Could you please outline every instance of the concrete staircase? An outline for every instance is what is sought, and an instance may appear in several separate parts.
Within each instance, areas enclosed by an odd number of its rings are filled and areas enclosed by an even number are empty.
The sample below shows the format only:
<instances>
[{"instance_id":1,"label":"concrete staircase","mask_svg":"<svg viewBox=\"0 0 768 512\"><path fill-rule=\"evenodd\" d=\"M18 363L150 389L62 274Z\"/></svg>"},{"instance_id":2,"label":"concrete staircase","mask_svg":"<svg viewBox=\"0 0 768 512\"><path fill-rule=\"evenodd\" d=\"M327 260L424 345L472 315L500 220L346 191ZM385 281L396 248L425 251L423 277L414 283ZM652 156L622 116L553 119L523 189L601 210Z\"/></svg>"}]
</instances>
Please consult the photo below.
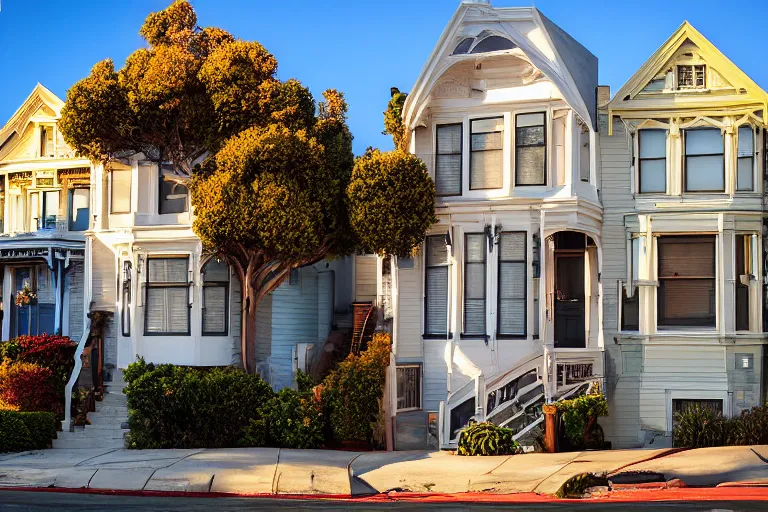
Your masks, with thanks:
<instances>
[{"instance_id":1,"label":"concrete staircase","mask_svg":"<svg viewBox=\"0 0 768 512\"><path fill-rule=\"evenodd\" d=\"M120 369L113 372L113 381L105 384L105 392L102 402L96 402L96 411L88 414L91 424L84 427L75 427L74 432L59 432L57 438L53 442L53 449L86 449L90 448L107 449L113 448L118 449L124 447L124 435L130 430L122 427L127 427L128 416L127 409L127 399L123 391L125 384Z\"/></svg>"}]
</instances>

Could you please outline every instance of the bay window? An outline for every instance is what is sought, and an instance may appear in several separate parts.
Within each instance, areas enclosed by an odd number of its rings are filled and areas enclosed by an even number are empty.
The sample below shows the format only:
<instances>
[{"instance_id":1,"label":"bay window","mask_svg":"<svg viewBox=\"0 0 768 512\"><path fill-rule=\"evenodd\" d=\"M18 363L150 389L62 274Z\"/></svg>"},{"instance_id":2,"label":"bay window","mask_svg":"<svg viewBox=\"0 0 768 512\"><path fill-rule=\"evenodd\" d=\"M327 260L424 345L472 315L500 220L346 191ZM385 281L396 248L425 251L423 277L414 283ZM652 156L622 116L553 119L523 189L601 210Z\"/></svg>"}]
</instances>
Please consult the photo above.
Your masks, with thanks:
<instances>
[{"instance_id":1,"label":"bay window","mask_svg":"<svg viewBox=\"0 0 768 512\"><path fill-rule=\"evenodd\" d=\"M487 252L485 246L487 236L483 233L477 234L465 234L464 294L464 318L463 335L486 335L486 256Z\"/></svg>"},{"instance_id":2,"label":"bay window","mask_svg":"<svg viewBox=\"0 0 768 512\"><path fill-rule=\"evenodd\" d=\"M188 257L169 257L167 258L148 258L147 263L147 270L145 312L145 335L190 335L189 278Z\"/></svg>"},{"instance_id":3,"label":"bay window","mask_svg":"<svg viewBox=\"0 0 768 512\"><path fill-rule=\"evenodd\" d=\"M425 246L425 323L425 335L437 335L448 336L448 290L449 266L446 236L442 235L431 235L426 237Z\"/></svg>"},{"instance_id":4,"label":"bay window","mask_svg":"<svg viewBox=\"0 0 768 512\"><path fill-rule=\"evenodd\" d=\"M656 129L641 129L638 133L638 146L639 151L638 168L638 189L640 193L662 193L666 192L666 130Z\"/></svg>"},{"instance_id":5,"label":"bay window","mask_svg":"<svg viewBox=\"0 0 768 512\"><path fill-rule=\"evenodd\" d=\"M685 139L684 162L685 192L724 192L725 188L724 145L723 135L719 128L698 128L684 131Z\"/></svg>"},{"instance_id":6,"label":"bay window","mask_svg":"<svg viewBox=\"0 0 768 512\"><path fill-rule=\"evenodd\" d=\"M436 130L435 188L437 196L448 196L461 195L462 169L462 124L455 124L437 125Z\"/></svg>"},{"instance_id":7,"label":"bay window","mask_svg":"<svg viewBox=\"0 0 768 512\"><path fill-rule=\"evenodd\" d=\"M498 315L498 334L502 336L526 336L526 285L527 281L526 246L526 232L509 232L500 234L499 240L498 297L497 303Z\"/></svg>"},{"instance_id":8,"label":"bay window","mask_svg":"<svg viewBox=\"0 0 768 512\"><path fill-rule=\"evenodd\" d=\"M229 284L229 270L225 262L212 259L204 267L202 273L202 332L203 336L213 335L226 336L228 331L228 306Z\"/></svg>"},{"instance_id":9,"label":"bay window","mask_svg":"<svg viewBox=\"0 0 768 512\"><path fill-rule=\"evenodd\" d=\"M470 174L469 181L470 190L501 188L503 183L503 137L504 117L499 117L484 119L477 119L471 120L471 131Z\"/></svg>"},{"instance_id":10,"label":"bay window","mask_svg":"<svg viewBox=\"0 0 768 512\"><path fill-rule=\"evenodd\" d=\"M658 238L658 294L657 301L659 326L697 326L714 327L716 320L715 295L715 235L702 235L700 236L663 236Z\"/></svg>"},{"instance_id":11,"label":"bay window","mask_svg":"<svg viewBox=\"0 0 768 512\"><path fill-rule=\"evenodd\" d=\"M546 185L546 133L545 124L546 116L544 112L539 113L521 114L516 115L515 150L515 185Z\"/></svg>"},{"instance_id":12,"label":"bay window","mask_svg":"<svg viewBox=\"0 0 768 512\"><path fill-rule=\"evenodd\" d=\"M159 178L159 190L160 194L159 201L159 214L175 214L187 212L189 210L188 201L189 192L187 186L176 181L175 175L172 168L169 164L162 164L160 169Z\"/></svg>"},{"instance_id":13,"label":"bay window","mask_svg":"<svg viewBox=\"0 0 768 512\"><path fill-rule=\"evenodd\" d=\"M747 331L750 329L749 324L750 296L749 282L752 277L753 272L752 265L752 239L751 235L735 235L735 267L734 271L735 277L735 327L737 331Z\"/></svg>"},{"instance_id":14,"label":"bay window","mask_svg":"<svg viewBox=\"0 0 768 512\"><path fill-rule=\"evenodd\" d=\"M128 169L111 170L111 183L110 212L114 214L130 213L131 209L131 179L132 171Z\"/></svg>"},{"instance_id":15,"label":"bay window","mask_svg":"<svg viewBox=\"0 0 768 512\"><path fill-rule=\"evenodd\" d=\"M754 189L753 180L754 156L755 156L754 147L754 133L751 126L740 126L738 130L738 143L737 174L736 187L737 191L751 191Z\"/></svg>"}]
</instances>

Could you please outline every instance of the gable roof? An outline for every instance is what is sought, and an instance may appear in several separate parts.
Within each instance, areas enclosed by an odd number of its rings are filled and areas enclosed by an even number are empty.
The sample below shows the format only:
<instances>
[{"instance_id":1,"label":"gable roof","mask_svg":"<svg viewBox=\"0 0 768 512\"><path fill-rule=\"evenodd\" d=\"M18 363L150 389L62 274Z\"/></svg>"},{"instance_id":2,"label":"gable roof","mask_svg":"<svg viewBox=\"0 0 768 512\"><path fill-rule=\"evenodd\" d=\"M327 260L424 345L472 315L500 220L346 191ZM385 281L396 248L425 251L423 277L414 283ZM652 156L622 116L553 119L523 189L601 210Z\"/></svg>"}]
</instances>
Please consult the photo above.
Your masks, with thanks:
<instances>
[{"instance_id":1,"label":"gable roof","mask_svg":"<svg viewBox=\"0 0 768 512\"><path fill-rule=\"evenodd\" d=\"M64 106L64 102L48 89L39 83L37 84L31 93L17 110L0 130L0 147L6 144L13 135L20 137L30 120L39 109L44 106L50 108L57 119L60 117L62 107Z\"/></svg>"},{"instance_id":2,"label":"gable roof","mask_svg":"<svg viewBox=\"0 0 768 512\"><path fill-rule=\"evenodd\" d=\"M730 83L737 92L741 89L747 92L739 93L735 98L733 94L722 100L730 102L736 100L740 103L755 102L765 104L768 100L768 95L747 75L686 20L680 26L645 62L634 74L616 93L607 106L611 109L620 108L637 96L650 81L664 69L679 50L689 41L697 47L708 65L714 69Z\"/></svg>"},{"instance_id":3,"label":"gable roof","mask_svg":"<svg viewBox=\"0 0 768 512\"><path fill-rule=\"evenodd\" d=\"M470 1L464 0L451 18L426 62L404 106L403 119L408 129L413 129L430 92L441 76L455 63L473 56L452 54L459 43L470 37L486 32L498 34L510 40L516 47L509 52L522 52L527 59L556 85L569 105L587 122L594 128L597 120L596 109L596 96L598 60L594 55L534 7L495 8L480 0ZM521 30L521 24L534 25L534 30Z\"/></svg>"}]
</instances>

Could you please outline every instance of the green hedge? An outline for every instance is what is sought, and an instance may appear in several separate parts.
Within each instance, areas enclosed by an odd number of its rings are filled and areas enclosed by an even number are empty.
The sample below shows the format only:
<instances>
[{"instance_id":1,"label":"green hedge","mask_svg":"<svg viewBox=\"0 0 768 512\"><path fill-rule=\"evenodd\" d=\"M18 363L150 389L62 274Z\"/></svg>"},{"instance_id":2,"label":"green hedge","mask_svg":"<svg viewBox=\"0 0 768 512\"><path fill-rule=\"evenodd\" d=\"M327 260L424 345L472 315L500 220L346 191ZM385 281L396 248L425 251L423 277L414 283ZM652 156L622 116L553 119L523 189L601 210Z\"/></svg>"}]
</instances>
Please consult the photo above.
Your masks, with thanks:
<instances>
[{"instance_id":1,"label":"green hedge","mask_svg":"<svg viewBox=\"0 0 768 512\"><path fill-rule=\"evenodd\" d=\"M140 361L131 365L125 373L130 432L128 446L142 449L165 448L230 447L238 446L245 430L252 420L259 420L263 406L273 395L271 388L257 376L232 368L199 369L165 364L157 366Z\"/></svg>"},{"instance_id":2,"label":"green hedge","mask_svg":"<svg viewBox=\"0 0 768 512\"><path fill-rule=\"evenodd\" d=\"M270 446L290 448L316 448L353 440L375 443L375 429L380 420L379 403L382 397L385 371L389 363L390 339L388 335L377 334L364 352L359 355L350 355L319 385L312 389L311 380L301 373L297 377L299 390L284 389L277 394L257 376L232 368L209 369L147 364L142 359L130 365L124 372L128 402L130 431L127 447L140 449L257 446Z\"/></svg>"},{"instance_id":3,"label":"green hedge","mask_svg":"<svg viewBox=\"0 0 768 512\"><path fill-rule=\"evenodd\" d=\"M13 452L37 449L44 449L50 447L52 441L56 436L56 419L55 414L48 412L34 412L0 411L0 452Z\"/></svg>"},{"instance_id":4,"label":"green hedge","mask_svg":"<svg viewBox=\"0 0 768 512\"><path fill-rule=\"evenodd\" d=\"M473 423L462 431L458 443L457 450L457 454L471 456L479 455L483 456L500 455L511 455L521 453L522 450L518 442L513 439L515 431L509 428L501 427L489 422Z\"/></svg>"},{"instance_id":5,"label":"green hedge","mask_svg":"<svg viewBox=\"0 0 768 512\"><path fill-rule=\"evenodd\" d=\"M768 406L756 407L744 411L738 416L728 419L719 412L710 407L695 404L688 407L682 412L676 412L673 433L673 442L675 447L692 448L723 446L743 446L768 444Z\"/></svg>"},{"instance_id":6,"label":"green hedge","mask_svg":"<svg viewBox=\"0 0 768 512\"><path fill-rule=\"evenodd\" d=\"M563 400L555 403L563 425L563 435L560 440L561 451L574 450L581 450L590 448L603 449L604 437L602 429L597 422L597 418L608 415L608 406L605 396L601 393L591 393L568 400Z\"/></svg>"}]
</instances>

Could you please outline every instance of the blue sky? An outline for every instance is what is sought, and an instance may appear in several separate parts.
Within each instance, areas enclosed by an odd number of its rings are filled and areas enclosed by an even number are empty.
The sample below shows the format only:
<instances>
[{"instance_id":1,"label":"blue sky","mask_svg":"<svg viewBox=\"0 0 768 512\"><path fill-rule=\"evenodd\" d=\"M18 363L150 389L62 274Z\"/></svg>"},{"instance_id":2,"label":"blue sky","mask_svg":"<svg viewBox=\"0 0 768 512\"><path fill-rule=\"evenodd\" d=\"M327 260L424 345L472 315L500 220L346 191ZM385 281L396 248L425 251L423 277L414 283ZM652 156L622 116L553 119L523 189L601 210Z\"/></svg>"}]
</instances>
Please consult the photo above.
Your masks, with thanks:
<instances>
[{"instance_id":1,"label":"blue sky","mask_svg":"<svg viewBox=\"0 0 768 512\"><path fill-rule=\"evenodd\" d=\"M451 15L459 4L459 0L284 0L277 2L262 0L193 0L201 26L217 25L244 39L258 40L278 58L280 78L296 77L308 86L317 98L325 88L334 87L344 91L350 106L350 125L355 137L355 153L361 153L368 145L389 149L392 141L382 134L382 114L392 85L408 92ZM646 0L638 3L619 0L535 0L535 5L600 59L600 82L616 91L686 18L763 88L768 90L768 39L764 36L768 17L768 0L747 0L732 3L719 0ZM63 99L69 86L87 74L94 63L111 56L119 67L129 53L144 43L137 33L147 13L164 8L170 0L107 1L103 0L0 0L0 123L5 123L39 81ZM495 6L531 5L531 0L497 0Z\"/></svg>"}]
</instances>

